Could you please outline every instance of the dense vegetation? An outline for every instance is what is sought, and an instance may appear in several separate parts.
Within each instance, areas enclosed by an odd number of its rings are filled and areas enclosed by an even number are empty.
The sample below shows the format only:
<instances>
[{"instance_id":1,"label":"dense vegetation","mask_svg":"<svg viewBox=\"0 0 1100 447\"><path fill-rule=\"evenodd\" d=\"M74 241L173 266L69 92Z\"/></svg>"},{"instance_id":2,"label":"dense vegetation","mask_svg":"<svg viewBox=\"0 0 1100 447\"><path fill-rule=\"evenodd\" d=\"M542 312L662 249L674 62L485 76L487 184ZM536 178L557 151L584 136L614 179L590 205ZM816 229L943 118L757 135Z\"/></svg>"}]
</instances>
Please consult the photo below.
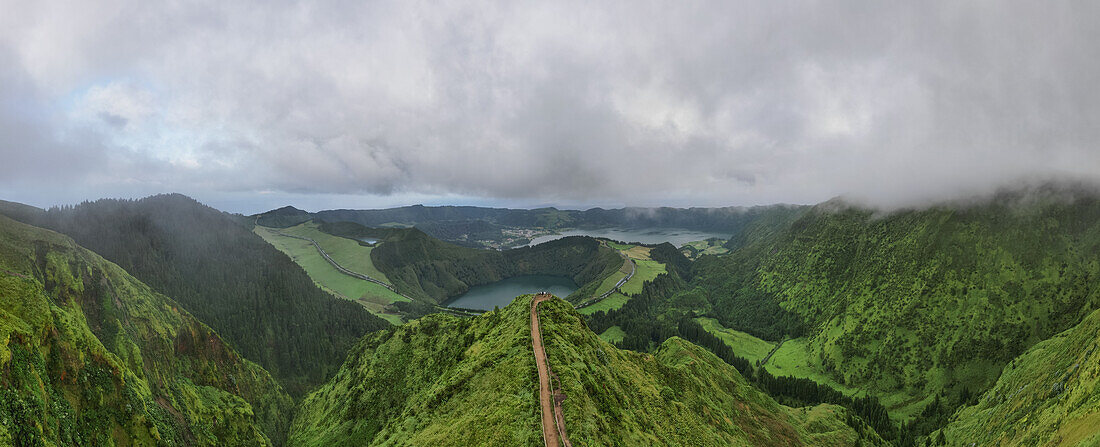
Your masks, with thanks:
<instances>
[{"instance_id":1,"label":"dense vegetation","mask_svg":"<svg viewBox=\"0 0 1100 447\"><path fill-rule=\"evenodd\" d=\"M551 368L560 380L566 396L563 412L571 440L578 445L875 445L883 442L871 429L840 407L825 405L795 409L781 405L749 383L737 370L702 348L677 337L667 339L650 355L617 349L594 334L567 302L553 300L540 305L544 339Z\"/></svg>"},{"instance_id":2,"label":"dense vegetation","mask_svg":"<svg viewBox=\"0 0 1100 447\"><path fill-rule=\"evenodd\" d=\"M352 350L343 366L334 378L304 399L291 429L290 446L444 445L486 445L533 446L542 445L537 397L537 381L530 341L527 301L475 318L463 319L443 314L434 314L398 327L365 336Z\"/></svg>"},{"instance_id":3,"label":"dense vegetation","mask_svg":"<svg viewBox=\"0 0 1100 447\"><path fill-rule=\"evenodd\" d=\"M618 254L591 238L577 236L564 238L534 246L503 251L469 248L441 241L417 229L369 229L349 222L335 224L323 224L318 228L332 234L351 238L374 237L382 240L371 252L371 258L375 266L390 280L400 293L430 302L441 303L447 299L465 292L470 287L520 275L539 274L566 276L583 285L602 278L619 267L623 263Z\"/></svg>"},{"instance_id":4,"label":"dense vegetation","mask_svg":"<svg viewBox=\"0 0 1100 447\"><path fill-rule=\"evenodd\" d=\"M168 298L157 293L116 266L61 235L0 217L0 445L29 446L61 445L86 446L115 445L281 445L292 408L291 399L265 370L242 358L215 333Z\"/></svg>"},{"instance_id":5,"label":"dense vegetation","mask_svg":"<svg viewBox=\"0 0 1100 447\"><path fill-rule=\"evenodd\" d=\"M505 308L468 320L439 314L363 338L334 379L306 398L292 426L290 445L542 445L537 404L536 372L529 337L530 296L521 297ZM555 300L542 305L543 332L552 368L567 395L564 412L568 434L575 445L855 445L863 438L864 446L882 443L870 429L849 418L845 409L827 405L798 409L782 406L751 386L735 370L706 351L680 339L667 340L655 357L621 350L599 340L565 301Z\"/></svg>"},{"instance_id":6,"label":"dense vegetation","mask_svg":"<svg viewBox=\"0 0 1100 447\"><path fill-rule=\"evenodd\" d=\"M1100 445L1100 348L1100 310L1093 312L1075 327L1037 344L1009 363L994 386L953 416L946 428L930 437L933 445L963 445L972 442L982 445Z\"/></svg>"},{"instance_id":7,"label":"dense vegetation","mask_svg":"<svg viewBox=\"0 0 1100 447\"><path fill-rule=\"evenodd\" d=\"M654 282L646 283L642 293L635 296L617 311L599 312L589 316L588 322L597 334L614 327L623 331L623 339L614 344L618 347L643 352L653 351L673 337L680 337L705 348L735 369L759 388L784 404L798 406L826 403L845 406L852 416L871 426L879 436L908 445L909 432L896 430L885 407L873 397L851 398L827 386L808 379L785 376L775 377L762 368L756 368L745 358L737 355L726 342L705 330L693 317L708 308L700 305L702 292L698 289L686 290L687 284L676 275L661 275Z\"/></svg>"},{"instance_id":8,"label":"dense vegetation","mask_svg":"<svg viewBox=\"0 0 1100 447\"><path fill-rule=\"evenodd\" d=\"M1100 303L1100 262L1100 202L1095 194L1058 190L1029 194L1004 194L982 205L948 206L876 216L871 211L834 203L824 204L793 222L789 230L748 244L725 258L703 257L696 265L696 283L707 289L717 317L732 328L753 332L729 316L741 312L745 302L770 302L798 315L808 328L810 357L840 382L884 395L893 394L897 407L911 413L921 410L943 391L954 402L960 393L988 389L1006 363L1037 342L1069 328Z\"/></svg>"},{"instance_id":9,"label":"dense vegetation","mask_svg":"<svg viewBox=\"0 0 1100 447\"><path fill-rule=\"evenodd\" d=\"M283 382L291 394L297 395L322 382L338 368L348 348L364 333L385 327L390 324L370 314L358 304L335 298L317 288L301 268L234 218L180 195L162 195L139 200L102 200L36 213L16 213L31 223L65 233L83 245L117 264L150 286L174 299L202 321L210 325L244 356L260 364Z\"/></svg>"}]
</instances>

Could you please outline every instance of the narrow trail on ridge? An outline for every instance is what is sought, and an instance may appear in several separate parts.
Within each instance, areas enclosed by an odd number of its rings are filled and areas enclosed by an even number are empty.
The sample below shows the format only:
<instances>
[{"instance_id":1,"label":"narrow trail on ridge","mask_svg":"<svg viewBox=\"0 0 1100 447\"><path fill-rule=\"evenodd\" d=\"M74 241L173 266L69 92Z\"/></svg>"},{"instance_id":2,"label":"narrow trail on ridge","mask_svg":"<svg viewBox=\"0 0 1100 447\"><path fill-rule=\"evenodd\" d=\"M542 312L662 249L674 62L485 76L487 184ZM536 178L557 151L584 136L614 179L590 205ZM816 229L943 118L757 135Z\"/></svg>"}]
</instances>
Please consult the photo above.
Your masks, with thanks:
<instances>
[{"instance_id":1,"label":"narrow trail on ridge","mask_svg":"<svg viewBox=\"0 0 1100 447\"><path fill-rule=\"evenodd\" d=\"M545 447L572 447L571 443L566 434L562 412L562 403L565 397L560 388L556 390L552 389L551 377L556 378L549 368L541 333L538 314L538 303L555 298L549 293L538 293L532 301L531 310L531 333L533 349L539 377L539 395L543 436Z\"/></svg>"}]
</instances>

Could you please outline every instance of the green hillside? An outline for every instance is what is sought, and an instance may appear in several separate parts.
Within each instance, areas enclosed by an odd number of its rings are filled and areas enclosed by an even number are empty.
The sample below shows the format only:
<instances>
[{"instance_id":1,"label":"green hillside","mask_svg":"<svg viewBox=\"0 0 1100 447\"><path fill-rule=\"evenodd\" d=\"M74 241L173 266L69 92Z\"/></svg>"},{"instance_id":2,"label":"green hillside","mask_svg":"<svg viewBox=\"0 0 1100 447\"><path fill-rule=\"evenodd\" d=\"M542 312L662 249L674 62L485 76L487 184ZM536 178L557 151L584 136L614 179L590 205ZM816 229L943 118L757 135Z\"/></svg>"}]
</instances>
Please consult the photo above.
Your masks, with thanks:
<instances>
[{"instance_id":1,"label":"green hillside","mask_svg":"<svg viewBox=\"0 0 1100 447\"><path fill-rule=\"evenodd\" d=\"M542 445L537 404L537 382L529 331L530 296L521 296L506 308L467 320L439 314L367 336L354 349L339 373L327 384L305 398L292 426L290 445ZM867 426L848 417L843 408L825 405L797 409L782 406L749 384L736 370L707 351L680 339L670 339L653 355L618 350L590 331L568 302L557 300L542 304L543 333L552 369L560 378L566 395L564 414L569 435L575 445L857 445L863 432L862 445L874 445L882 442Z\"/></svg>"},{"instance_id":2,"label":"green hillside","mask_svg":"<svg viewBox=\"0 0 1100 447\"><path fill-rule=\"evenodd\" d=\"M311 222L307 222L282 230L284 233L313 239L339 264L351 270L371 277L389 283L388 278L373 265L370 254L373 247L362 244L349 238L335 236L320 230L318 224Z\"/></svg>"},{"instance_id":3,"label":"green hillside","mask_svg":"<svg viewBox=\"0 0 1100 447\"><path fill-rule=\"evenodd\" d=\"M257 225L253 231L288 256L303 269L318 286L340 298L354 301L362 305L373 314L395 324L401 324L403 320L400 315L392 312L390 303L409 300L381 285L350 276L340 271L321 255L311 242L293 237L285 236L280 233L311 238L318 242L333 259L350 270L384 281L389 280L374 268L370 258L371 247L362 246L350 239L334 236L318 231L315 225L305 223L293 227L278 230Z\"/></svg>"},{"instance_id":4,"label":"green hillside","mask_svg":"<svg viewBox=\"0 0 1100 447\"><path fill-rule=\"evenodd\" d=\"M743 241L733 253L722 257L704 256L696 263L694 283L703 287L713 307L713 316L725 327L741 330L769 340L806 333L805 360L810 368L802 368L801 376L827 375L840 384L874 393L900 417L919 414L939 393L946 393L945 401L956 402L962 394L984 390L993 385L1003 366L1030 346L1076 324L1082 317L1100 304L1100 202L1096 195L1065 188L1026 193L1006 193L984 203L945 206L881 214L836 202L821 204L792 222L786 231L770 232L754 240ZM793 323L788 314L794 313L801 324Z\"/></svg>"},{"instance_id":5,"label":"green hillside","mask_svg":"<svg viewBox=\"0 0 1100 447\"><path fill-rule=\"evenodd\" d=\"M327 379L340 365L348 348L364 333L386 327L389 323L371 314L360 305L334 297L318 288L300 267L232 216L203 205L185 196L175 194L154 196L139 200L103 200L30 213L23 210L10 217L66 234L83 246L117 264L142 281L178 302L189 312L212 327L246 358L257 362L279 379L290 393L297 396ZM17 207L4 206L0 213Z\"/></svg>"},{"instance_id":6,"label":"green hillside","mask_svg":"<svg viewBox=\"0 0 1100 447\"><path fill-rule=\"evenodd\" d=\"M292 406L291 399L271 376L259 366L240 357L222 338L166 297L154 291L118 267L59 234L22 224L0 216L0 446L103 445L281 445Z\"/></svg>"},{"instance_id":7,"label":"green hillside","mask_svg":"<svg viewBox=\"0 0 1100 447\"><path fill-rule=\"evenodd\" d=\"M521 302L476 318L464 319L443 314L433 314L397 327L365 336L352 350L346 362L335 377L303 400L291 429L289 444L296 446L446 445L462 446L483 445L541 446L535 367L531 351L527 309Z\"/></svg>"},{"instance_id":8,"label":"green hillside","mask_svg":"<svg viewBox=\"0 0 1100 447\"><path fill-rule=\"evenodd\" d=\"M577 293L588 293L600 284L596 281L608 276L622 265L622 261L615 251L602 245L594 239L583 237L569 237L534 246L502 251L463 247L436 239L417 229L371 229L349 222L343 222L336 224L321 224L319 229L333 235L354 239L365 237L377 238L381 241L371 250L372 264L389 279L400 293L429 302L440 303L465 292L472 286L485 284L520 275L543 274L569 277L583 288Z\"/></svg>"},{"instance_id":9,"label":"green hillside","mask_svg":"<svg viewBox=\"0 0 1100 447\"><path fill-rule=\"evenodd\" d=\"M945 441L947 445L966 445L974 441L979 445L1100 445L1100 337L1100 311L1094 311L1078 325L1052 338L1037 344L1006 366L995 386L979 397L973 406L966 407L956 414L949 425L942 431L944 435L934 434L932 439Z\"/></svg>"}]
</instances>

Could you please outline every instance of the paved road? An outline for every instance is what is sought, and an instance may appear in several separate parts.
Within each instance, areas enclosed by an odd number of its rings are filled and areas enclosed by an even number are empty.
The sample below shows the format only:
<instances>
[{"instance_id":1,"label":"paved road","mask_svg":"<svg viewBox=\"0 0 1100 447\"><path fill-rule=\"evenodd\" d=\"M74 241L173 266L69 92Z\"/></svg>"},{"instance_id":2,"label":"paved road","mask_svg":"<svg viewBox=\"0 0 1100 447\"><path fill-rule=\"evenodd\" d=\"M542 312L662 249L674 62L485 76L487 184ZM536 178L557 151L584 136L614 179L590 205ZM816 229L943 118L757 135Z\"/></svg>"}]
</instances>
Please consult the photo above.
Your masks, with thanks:
<instances>
[{"instance_id":1,"label":"paved road","mask_svg":"<svg viewBox=\"0 0 1100 447\"><path fill-rule=\"evenodd\" d=\"M531 334L534 354L539 376L539 396L541 412L541 423L545 447L572 447L565 430L564 422L562 414L562 406L565 396L559 389L554 392L551 381L552 373L548 366L539 323L538 310L538 304L544 301L554 299L553 295L545 293L540 293L532 300L531 311Z\"/></svg>"}]
</instances>

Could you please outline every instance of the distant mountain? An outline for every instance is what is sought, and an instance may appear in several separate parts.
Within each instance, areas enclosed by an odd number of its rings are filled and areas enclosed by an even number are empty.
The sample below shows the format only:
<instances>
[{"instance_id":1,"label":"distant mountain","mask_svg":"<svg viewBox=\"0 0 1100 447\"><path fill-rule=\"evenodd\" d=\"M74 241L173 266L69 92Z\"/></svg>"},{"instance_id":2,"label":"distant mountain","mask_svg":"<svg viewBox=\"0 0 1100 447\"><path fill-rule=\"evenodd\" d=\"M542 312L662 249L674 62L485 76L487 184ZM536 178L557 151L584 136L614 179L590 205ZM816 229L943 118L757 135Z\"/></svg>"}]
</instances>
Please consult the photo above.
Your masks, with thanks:
<instances>
[{"instance_id":1,"label":"distant mountain","mask_svg":"<svg viewBox=\"0 0 1100 447\"><path fill-rule=\"evenodd\" d=\"M260 225L276 227L287 227L312 219L325 222L352 222L369 227L395 226L414 226L437 238L459 244L477 246L470 241L491 241L501 239L501 228L541 228L551 230L570 228L676 228L737 234L758 219L774 219L778 216L795 216L809 207L791 205L709 208L627 208L606 210L597 207L586 211L545 208L527 210L462 206L440 206L432 207L417 205L397 208L374 210L331 210L309 213L290 207L286 207L254 215Z\"/></svg>"},{"instance_id":2,"label":"distant mountain","mask_svg":"<svg viewBox=\"0 0 1100 447\"><path fill-rule=\"evenodd\" d=\"M529 333L531 295L520 297L507 307L469 320L438 314L362 338L334 379L304 399L289 434L290 446L436 445L443 446L489 445L542 446L535 363ZM542 333L550 365L566 397L561 414L573 445L882 445L881 439L842 408L826 405L798 409L782 406L746 382L735 369L703 349L681 339L668 339L654 355L618 350L589 331L577 313L562 299L541 304Z\"/></svg>"},{"instance_id":3,"label":"distant mountain","mask_svg":"<svg viewBox=\"0 0 1100 447\"><path fill-rule=\"evenodd\" d=\"M282 445L293 404L290 397L264 369L240 357L220 336L173 301L138 281L116 265L83 248L65 236L0 217L0 436L0 445L28 446L47 445L150 445L245 446Z\"/></svg>"},{"instance_id":4,"label":"distant mountain","mask_svg":"<svg viewBox=\"0 0 1100 447\"><path fill-rule=\"evenodd\" d=\"M342 362L347 349L364 333L390 325L357 304L335 298L319 289L300 267L233 217L181 195L160 195L138 200L101 200L73 206L34 212L9 204L0 207L0 212L17 211L12 217L67 234L83 245L119 265L144 282L174 299L225 337L241 354L265 367L295 396L324 381Z\"/></svg>"}]
</instances>

